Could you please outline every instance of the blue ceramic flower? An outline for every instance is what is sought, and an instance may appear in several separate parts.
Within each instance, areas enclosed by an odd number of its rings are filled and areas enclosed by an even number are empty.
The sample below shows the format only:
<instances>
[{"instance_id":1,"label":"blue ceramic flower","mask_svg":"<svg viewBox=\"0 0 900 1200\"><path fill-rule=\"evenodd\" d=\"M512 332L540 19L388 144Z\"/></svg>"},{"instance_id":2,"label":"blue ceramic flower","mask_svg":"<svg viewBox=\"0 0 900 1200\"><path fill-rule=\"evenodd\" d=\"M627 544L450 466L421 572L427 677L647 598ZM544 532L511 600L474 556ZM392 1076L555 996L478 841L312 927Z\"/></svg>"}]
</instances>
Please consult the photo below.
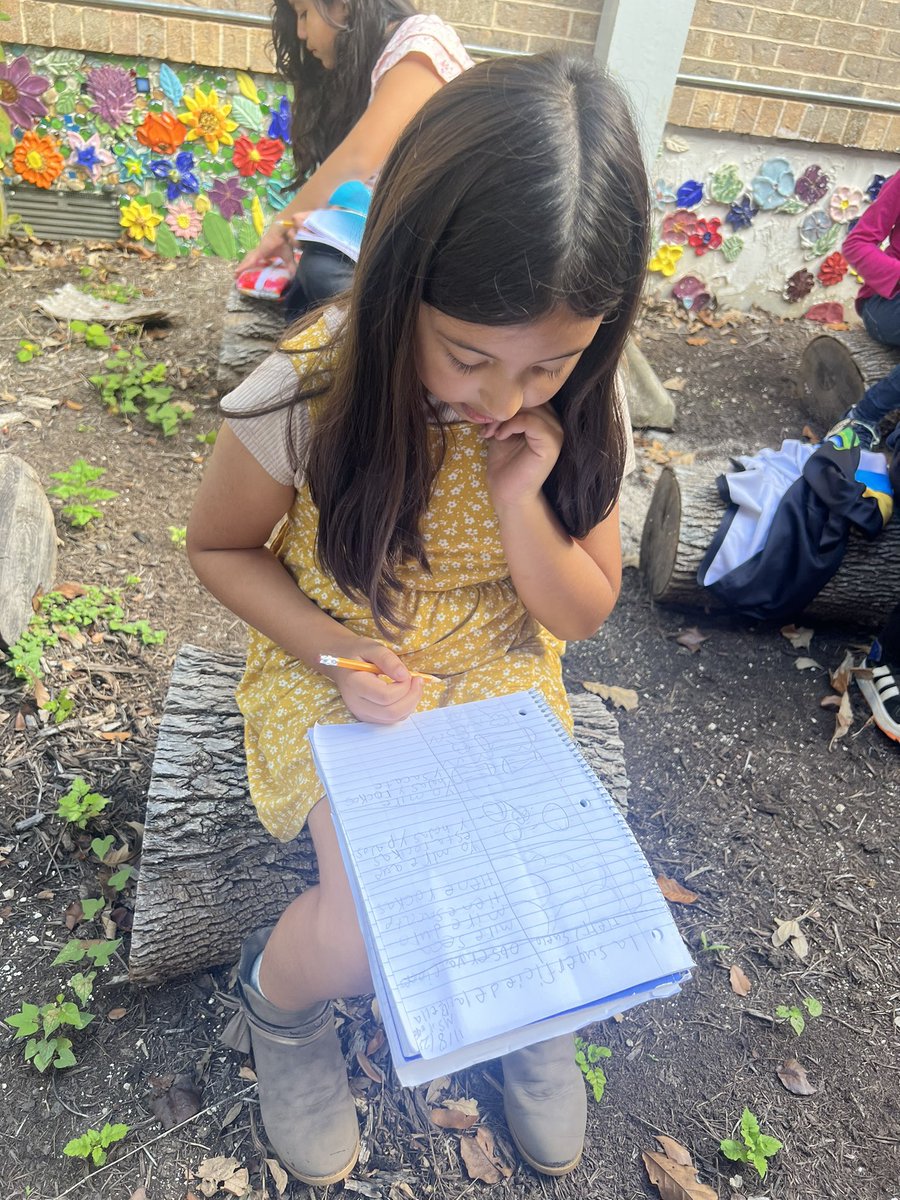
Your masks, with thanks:
<instances>
[{"instance_id":1,"label":"blue ceramic flower","mask_svg":"<svg viewBox=\"0 0 900 1200\"><path fill-rule=\"evenodd\" d=\"M827 233L833 223L829 214L824 210L815 210L806 214L800 223L799 230L801 242L812 247L823 236Z\"/></svg>"},{"instance_id":2,"label":"blue ceramic flower","mask_svg":"<svg viewBox=\"0 0 900 1200\"><path fill-rule=\"evenodd\" d=\"M879 194L881 189L886 181L886 177L876 173L865 190L865 194L870 202L874 202Z\"/></svg>"},{"instance_id":3,"label":"blue ceramic flower","mask_svg":"<svg viewBox=\"0 0 900 1200\"><path fill-rule=\"evenodd\" d=\"M652 193L652 202L655 208L663 210L670 206L676 202L676 196L669 184L662 179L658 179L653 186Z\"/></svg>"},{"instance_id":4,"label":"blue ceramic flower","mask_svg":"<svg viewBox=\"0 0 900 1200\"><path fill-rule=\"evenodd\" d=\"M752 196L758 208L769 211L777 208L793 196L795 185L795 178L789 163L784 158L773 158L765 162L752 182Z\"/></svg>"},{"instance_id":5,"label":"blue ceramic flower","mask_svg":"<svg viewBox=\"0 0 900 1200\"><path fill-rule=\"evenodd\" d=\"M675 199L678 207L686 209L693 208L700 204L703 197L703 184L696 180L688 179L678 188Z\"/></svg>"},{"instance_id":6,"label":"blue ceramic flower","mask_svg":"<svg viewBox=\"0 0 900 1200\"><path fill-rule=\"evenodd\" d=\"M153 160L150 165L150 170L155 177L167 182L167 198L170 203L183 194L197 193L199 189L199 181L193 172L194 158L192 153L184 151L176 156L174 163L166 159Z\"/></svg>"},{"instance_id":7,"label":"blue ceramic flower","mask_svg":"<svg viewBox=\"0 0 900 1200\"><path fill-rule=\"evenodd\" d=\"M119 168L119 179L121 183L140 183L147 177L149 170L149 155L129 149L117 155L117 160Z\"/></svg>"},{"instance_id":8,"label":"blue ceramic flower","mask_svg":"<svg viewBox=\"0 0 900 1200\"><path fill-rule=\"evenodd\" d=\"M291 114L290 105L286 97L281 97L278 109L271 110L271 117L267 135L272 138L280 138L285 144L290 144L291 124Z\"/></svg>"},{"instance_id":9,"label":"blue ceramic flower","mask_svg":"<svg viewBox=\"0 0 900 1200\"><path fill-rule=\"evenodd\" d=\"M744 228L749 228L758 210L752 203L750 197L745 193L740 200L734 202L725 218L725 222L731 226L732 230L736 232Z\"/></svg>"}]
</instances>

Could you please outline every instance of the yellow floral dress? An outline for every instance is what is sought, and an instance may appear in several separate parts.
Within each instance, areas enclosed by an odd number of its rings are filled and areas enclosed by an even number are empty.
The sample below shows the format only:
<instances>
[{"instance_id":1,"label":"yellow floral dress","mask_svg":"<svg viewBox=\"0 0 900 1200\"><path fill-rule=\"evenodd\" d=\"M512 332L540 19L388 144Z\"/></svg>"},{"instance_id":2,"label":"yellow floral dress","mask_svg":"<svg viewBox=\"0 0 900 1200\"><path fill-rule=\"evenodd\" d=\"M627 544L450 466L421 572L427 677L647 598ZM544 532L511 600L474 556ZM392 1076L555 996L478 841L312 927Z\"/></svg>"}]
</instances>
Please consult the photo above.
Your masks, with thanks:
<instances>
[{"instance_id":1,"label":"yellow floral dress","mask_svg":"<svg viewBox=\"0 0 900 1200\"><path fill-rule=\"evenodd\" d=\"M498 525L486 486L486 445L473 425L461 423L446 427L447 447L423 524L423 540L431 572L409 563L401 571L409 628L390 644L409 668L441 676L443 683L426 683L420 709L439 707L537 687L569 730L573 726L560 671L564 645L529 615L515 592L503 554ZM246 671L236 695L245 720L245 743L251 795L263 825L276 837L286 841L299 834L312 807L325 794L313 763L306 731L315 723L345 723L353 720L333 682L295 659L256 631L250 631ZM354 632L365 637L380 638L369 611L347 597L317 565L314 552L318 513L304 484L299 490L273 548L307 597ZM436 454L440 445L440 430L435 425L430 432Z\"/></svg>"}]
</instances>

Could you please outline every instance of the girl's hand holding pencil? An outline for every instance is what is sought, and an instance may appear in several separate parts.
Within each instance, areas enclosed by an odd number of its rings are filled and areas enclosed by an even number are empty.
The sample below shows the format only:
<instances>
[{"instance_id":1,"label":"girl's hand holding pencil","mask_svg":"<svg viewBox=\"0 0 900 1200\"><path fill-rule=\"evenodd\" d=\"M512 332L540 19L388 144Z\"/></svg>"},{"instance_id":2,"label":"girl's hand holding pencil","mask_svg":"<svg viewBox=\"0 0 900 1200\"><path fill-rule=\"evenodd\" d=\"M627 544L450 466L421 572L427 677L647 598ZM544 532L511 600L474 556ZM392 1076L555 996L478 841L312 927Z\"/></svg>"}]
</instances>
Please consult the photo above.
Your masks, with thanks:
<instances>
[{"instance_id":1,"label":"girl's hand holding pencil","mask_svg":"<svg viewBox=\"0 0 900 1200\"><path fill-rule=\"evenodd\" d=\"M320 664L335 681L347 708L358 720L378 724L392 724L403 720L415 710L422 696L424 684L436 677L409 671L390 648L373 639L360 639L356 646L357 654L351 657L324 654L319 657Z\"/></svg>"}]
</instances>

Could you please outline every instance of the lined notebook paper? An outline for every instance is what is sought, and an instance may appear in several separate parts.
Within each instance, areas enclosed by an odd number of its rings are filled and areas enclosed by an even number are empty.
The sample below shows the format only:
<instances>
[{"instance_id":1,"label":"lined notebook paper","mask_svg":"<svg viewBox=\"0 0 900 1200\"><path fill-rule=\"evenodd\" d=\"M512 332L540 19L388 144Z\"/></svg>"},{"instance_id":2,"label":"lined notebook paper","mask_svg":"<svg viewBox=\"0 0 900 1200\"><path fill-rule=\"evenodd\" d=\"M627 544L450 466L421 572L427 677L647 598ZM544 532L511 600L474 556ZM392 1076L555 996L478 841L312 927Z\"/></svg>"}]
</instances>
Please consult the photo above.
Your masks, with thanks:
<instances>
[{"instance_id":1,"label":"lined notebook paper","mask_svg":"<svg viewBox=\"0 0 900 1200\"><path fill-rule=\"evenodd\" d=\"M316 725L309 734L318 771L330 798L337 834L358 910L394 1064L402 1084L413 1085L604 1018L649 999L675 994L693 964L642 853L615 805L540 694L530 691L416 714L398 725Z\"/></svg>"}]
</instances>

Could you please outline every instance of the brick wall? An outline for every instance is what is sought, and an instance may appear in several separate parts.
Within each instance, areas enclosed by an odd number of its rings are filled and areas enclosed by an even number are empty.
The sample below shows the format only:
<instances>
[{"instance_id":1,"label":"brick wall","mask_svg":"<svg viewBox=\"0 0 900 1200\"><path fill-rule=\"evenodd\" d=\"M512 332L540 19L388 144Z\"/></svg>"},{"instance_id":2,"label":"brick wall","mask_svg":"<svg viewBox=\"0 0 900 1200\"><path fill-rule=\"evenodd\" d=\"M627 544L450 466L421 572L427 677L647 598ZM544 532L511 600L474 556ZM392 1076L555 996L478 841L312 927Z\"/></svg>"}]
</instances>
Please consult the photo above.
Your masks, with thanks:
<instances>
[{"instance_id":1,"label":"brick wall","mask_svg":"<svg viewBox=\"0 0 900 1200\"><path fill-rule=\"evenodd\" d=\"M682 73L900 103L900 0L721 0L697 0L681 69ZM814 104L679 87L673 98L669 121L678 125L849 146L897 153L900 149L900 114L856 110L838 105Z\"/></svg>"},{"instance_id":2,"label":"brick wall","mask_svg":"<svg viewBox=\"0 0 900 1200\"><path fill-rule=\"evenodd\" d=\"M900 0L697 0L681 73L900 102ZM3 0L11 21L3 26L3 40L134 55L265 72L271 69L267 31L202 21L118 12L45 0ZM854 110L837 104L812 104L697 88L677 87L668 119L676 125L900 153L900 114ZM425 4L454 24L466 44L528 52L560 46L588 55L593 49L603 0L435 0ZM270 0L191 0L193 6L268 14Z\"/></svg>"}]
</instances>

